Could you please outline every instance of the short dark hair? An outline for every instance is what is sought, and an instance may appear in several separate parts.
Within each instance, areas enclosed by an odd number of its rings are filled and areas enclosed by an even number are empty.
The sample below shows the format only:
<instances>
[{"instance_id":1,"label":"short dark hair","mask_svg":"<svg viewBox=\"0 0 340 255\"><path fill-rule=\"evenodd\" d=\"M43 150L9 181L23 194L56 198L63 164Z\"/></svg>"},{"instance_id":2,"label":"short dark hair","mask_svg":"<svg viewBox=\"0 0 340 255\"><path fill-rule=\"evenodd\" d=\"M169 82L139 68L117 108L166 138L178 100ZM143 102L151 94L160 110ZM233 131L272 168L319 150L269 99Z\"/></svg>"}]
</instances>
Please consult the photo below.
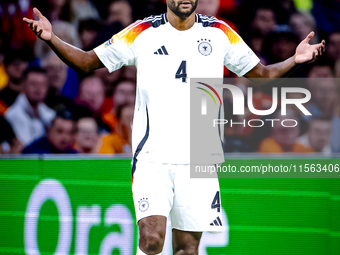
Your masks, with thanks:
<instances>
[{"instance_id":1,"label":"short dark hair","mask_svg":"<svg viewBox=\"0 0 340 255\"><path fill-rule=\"evenodd\" d=\"M56 115L54 119L52 120L51 125L52 126L53 126L56 119L60 118L66 120L70 120L74 121L73 115L72 112L67 109L62 109L64 110L60 110L56 112Z\"/></svg>"},{"instance_id":2,"label":"short dark hair","mask_svg":"<svg viewBox=\"0 0 340 255\"><path fill-rule=\"evenodd\" d=\"M68 120L74 120L72 112L67 109L59 111L56 112L56 117L63 118L61 119Z\"/></svg>"},{"instance_id":3,"label":"short dark hair","mask_svg":"<svg viewBox=\"0 0 340 255\"><path fill-rule=\"evenodd\" d=\"M89 19L85 19L80 21L79 24L78 28L78 32L80 35L83 31L87 30L92 31L98 31L98 32L103 29L103 27L101 23L96 19L91 18Z\"/></svg>"},{"instance_id":4,"label":"short dark hair","mask_svg":"<svg viewBox=\"0 0 340 255\"><path fill-rule=\"evenodd\" d=\"M73 128L72 132L75 133L76 131L76 127L73 115L71 111L67 110L60 110L62 111L57 111L56 114L55 118L51 121L51 123L50 127L53 127L57 119L69 120L73 122Z\"/></svg>"},{"instance_id":5,"label":"short dark hair","mask_svg":"<svg viewBox=\"0 0 340 255\"><path fill-rule=\"evenodd\" d=\"M298 36L291 32L278 32L272 31L274 32L271 32L264 38L262 50L262 55L268 59L269 63L275 63L278 61L274 55L273 57L272 50L272 46L276 43L282 38L286 39L287 41L296 43L296 45L298 45L300 41L299 42Z\"/></svg>"},{"instance_id":6,"label":"short dark hair","mask_svg":"<svg viewBox=\"0 0 340 255\"><path fill-rule=\"evenodd\" d=\"M26 80L29 74L32 73L38 73L42 74L47 75L47 70L43 68L34 66L32 67L30 67L26 69L23 75L23 80Z\"/></svg>"}]
</instances>

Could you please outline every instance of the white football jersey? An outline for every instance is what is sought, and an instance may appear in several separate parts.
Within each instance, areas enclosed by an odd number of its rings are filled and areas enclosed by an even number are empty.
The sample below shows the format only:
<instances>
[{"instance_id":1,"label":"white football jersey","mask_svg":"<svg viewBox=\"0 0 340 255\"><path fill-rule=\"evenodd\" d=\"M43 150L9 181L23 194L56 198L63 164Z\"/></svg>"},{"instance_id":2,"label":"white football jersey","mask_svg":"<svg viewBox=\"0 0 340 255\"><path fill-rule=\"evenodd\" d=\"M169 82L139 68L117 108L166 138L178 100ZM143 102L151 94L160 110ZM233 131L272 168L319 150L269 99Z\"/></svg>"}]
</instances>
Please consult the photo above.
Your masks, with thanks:
<instances>
[{"instance_id":1,"label":"white football jersey","mask_svg":"<svg viewBox=\"0 0 340 255\"><path fill-rule=\"evenodd\" d=\"M203 155L199 157L201 162L192 162L190 152L190 122L190 78L223 78L223 65L236 74L242 76L252 69L259 63L259 59L240 37L225 23L213 17L210 18L196 13L195 23L190 29L183 31L176 30L168 21L165 13L158 16L153 16L136 22L112 37L109 41L94 49L95 53L110 72L118 69L124 65L135 65L137 69L137 87L132 139L132 145L135 162L138 159L171 164L191 164L200 163L212 164L224 162L223 150L218 132L211 135L212 139L216 140L214 148L204 149L204 144L202 144Z\"/></svg>"}]
</instances>

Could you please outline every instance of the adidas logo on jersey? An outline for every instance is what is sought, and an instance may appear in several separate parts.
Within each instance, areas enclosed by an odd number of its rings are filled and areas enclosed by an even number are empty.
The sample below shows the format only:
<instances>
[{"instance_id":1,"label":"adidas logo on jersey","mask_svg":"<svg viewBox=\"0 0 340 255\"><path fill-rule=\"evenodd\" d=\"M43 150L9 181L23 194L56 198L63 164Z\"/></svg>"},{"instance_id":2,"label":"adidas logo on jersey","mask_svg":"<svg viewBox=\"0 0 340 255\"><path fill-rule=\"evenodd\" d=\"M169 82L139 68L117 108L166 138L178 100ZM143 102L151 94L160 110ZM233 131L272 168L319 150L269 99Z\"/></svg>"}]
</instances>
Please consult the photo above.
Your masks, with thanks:
<instances>
[{"instance_id":1,"label":"adidas logo on jersey","mask_svg":"<svg viewBox=\"0 0 340 255\"><path fill-rule=\"evenodd\" d=\"M222 226L222 223L219 217L218 217L211 223L209 224L212 226Z\"/></svg>"},{"instance_id":2,"label":"adidas logo on jersey","mask_svg":"<svg viewBox=\"0 0 340 255\"><path fill-rule=\"evenodd\" d=\"M153 53L156 55L169 55L164 45L155 52Z\"/></svg>"}]
</instances>

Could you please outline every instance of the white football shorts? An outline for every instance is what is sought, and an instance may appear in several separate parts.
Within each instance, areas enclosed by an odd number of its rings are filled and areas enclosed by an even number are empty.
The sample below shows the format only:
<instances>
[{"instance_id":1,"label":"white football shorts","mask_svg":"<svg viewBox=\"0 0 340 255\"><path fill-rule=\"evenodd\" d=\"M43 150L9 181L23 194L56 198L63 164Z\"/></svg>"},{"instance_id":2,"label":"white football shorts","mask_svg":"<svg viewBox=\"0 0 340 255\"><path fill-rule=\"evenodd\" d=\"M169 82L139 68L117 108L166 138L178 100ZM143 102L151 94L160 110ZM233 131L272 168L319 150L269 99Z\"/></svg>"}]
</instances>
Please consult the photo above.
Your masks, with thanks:
<instances>
[{"instance_id":1,"label":"white football shorts","mask_svg":"<svg viewBox=\"0 0 340 255\"><path fill-rule=\"evenodd\" d=\"M218 179L216 173L216 178L190 178L190 165L179 165L158 163L154 163L138 160L136 166L133 178L132 190L137 222L146 217L157 215L168 217L170 212L172 228L184 231L201 232L205 231L212 232L222 232L224 229L222 218L220 192Z\"/></svg>"}]
</instances>

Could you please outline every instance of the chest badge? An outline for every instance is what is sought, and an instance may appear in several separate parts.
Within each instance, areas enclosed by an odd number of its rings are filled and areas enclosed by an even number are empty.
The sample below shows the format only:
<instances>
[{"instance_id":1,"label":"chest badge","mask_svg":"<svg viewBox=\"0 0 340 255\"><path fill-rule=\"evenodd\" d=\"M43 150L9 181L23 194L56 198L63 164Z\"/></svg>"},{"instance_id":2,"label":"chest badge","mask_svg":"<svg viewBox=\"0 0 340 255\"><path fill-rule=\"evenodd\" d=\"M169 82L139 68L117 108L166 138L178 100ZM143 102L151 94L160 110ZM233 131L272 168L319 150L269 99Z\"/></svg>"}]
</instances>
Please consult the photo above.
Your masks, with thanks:
<instances>
[{"instance_id":1,"label":"chest badge","mask_svg":"<svg viewBox=\"0 0 340 255\"><path fill-rule=\"evenodd\" d=\"M205 39L200 39L202 40L198 40L197 43L199 43L198 46L198 50L203 56L207 56L211 54L212 50L212 47L210 43L211 40Z\"/></svg>"}]
</instances>

